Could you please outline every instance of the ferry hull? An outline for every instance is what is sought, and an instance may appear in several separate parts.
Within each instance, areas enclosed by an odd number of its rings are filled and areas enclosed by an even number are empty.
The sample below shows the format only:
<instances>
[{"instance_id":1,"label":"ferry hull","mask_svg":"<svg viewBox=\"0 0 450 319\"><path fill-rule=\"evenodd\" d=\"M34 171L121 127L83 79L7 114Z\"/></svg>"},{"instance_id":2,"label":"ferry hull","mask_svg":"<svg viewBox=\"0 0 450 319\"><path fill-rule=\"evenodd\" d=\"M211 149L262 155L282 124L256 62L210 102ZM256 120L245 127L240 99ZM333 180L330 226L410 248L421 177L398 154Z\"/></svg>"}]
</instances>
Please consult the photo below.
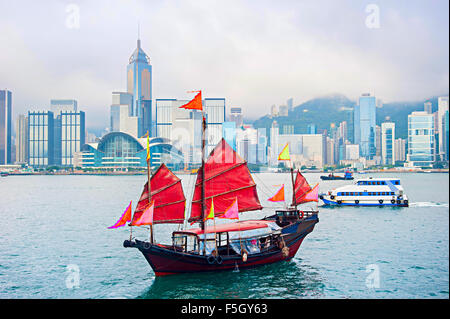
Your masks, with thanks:
<instances>
[{"instance_id":1,"label":"ferry hull","mask_svg":"<svg viewBox=\"0 0 450 319\"><path fill-rule=\"evenodd\" d=\"M185 253L174 251L170 246L158 244L151 244L147 242L137 240L124 242L124 247L135 247L139 249L146 259L152 268L156 276L161 276L184 273L193 273L223 271L252 268L281 261L286 261L292 259L297 252L306 235L313 231L315 225L318 221L317 217L310 219L297 222L283 228L282 233L286 245L289 249L289 254L285 257L279 248L254 254L249 254L246 261L243 260L241 255L222 255L220 263L216 260L212 262L211 256L207 256L189 253Z\"/></svg>"},{"instance_id":2,"label":"ferry hull","mask_svg":"<svg viewBox=\"0 0 450 319\"><path fill-rule=\"evenodd\" d=\"M323 201L325 205L334 206L357 206L355 207L364 206L366 207L371 206L380 206L401 207L408 207L409 205L407 201L405 202L403 201L399 203L395 202L396 203L392 203L389 201L381 203L377 202L369 202L361 201L357 203L350 201L344 201L340 203L339 204L336 200L326 199L328 198L322 196L321 200Z\"/></svg>"}]
</instances>

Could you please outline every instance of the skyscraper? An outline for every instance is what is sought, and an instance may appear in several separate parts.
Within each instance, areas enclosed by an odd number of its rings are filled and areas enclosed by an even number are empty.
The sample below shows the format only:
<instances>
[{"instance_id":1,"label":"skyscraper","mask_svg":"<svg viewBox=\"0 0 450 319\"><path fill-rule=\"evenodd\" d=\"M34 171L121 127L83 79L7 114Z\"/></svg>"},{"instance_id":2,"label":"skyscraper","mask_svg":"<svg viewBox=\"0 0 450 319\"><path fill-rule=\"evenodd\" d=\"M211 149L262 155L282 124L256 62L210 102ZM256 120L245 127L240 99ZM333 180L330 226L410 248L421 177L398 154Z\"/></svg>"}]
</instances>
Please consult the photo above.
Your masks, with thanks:
<instances>
[{"instance_id":1,"label":"skyscraper","mask_svg":"<svg viewBox=\"0 0 450 319\"><path fill-rule=\"evenodd\" d=\"M434 132L434 120L433 115L423 112L413 112L408 115L408 149L407 160L411 166L431 167L435 159Z\"/></svg>"},{"instance_id":2,"label":"skyscraper","mask_svg":"<svg viewBox=\"0 0 450 319\"><path fill-rule=\"evenodd\" d=\"M427 102L424 103L424 111L429 114L432 114L432 103L427 101Z\"/></svg>"},{"instance_id":3,"label":"skyscraper","mask_svg":"<svg viewBox=\"0 0 450 319\"><path fill-rule=\"evenodd\" d=\"M139 118L139 123L138 134L143 135L147 130L151 130L151 116L152 84L152 67L150 64L150 59L142 49L140 38L137 41L137 47L129 59L129 63L127 67L127 92L133 96L133 98L130 116L135 116ZM150 122L150 126L144 129L143 125L148 125ZM150 118L144 119L144 115Z\"/></svg>"},{"instance_id":4,"label":"skyscraper","mask_svg":"<svg viewBox=\"0 0 450 319\"><path fill-rule=\"evenodd\" d=\"M28 125L29 141L28 162L30 166L38 167L42 167L50 165L54 165L54 154L55 156L54 139L55 128L54 125L54 113L49 111L47 112L28 112Z\"/></svg>"},{"instance_id":5,"label":"skyscraper","mask_svg":"<svg viewBox=\"0 0 450 319\"><path fill-rule=\"evenodd\" d=\"M448 109L449 99L447 95L446 97L439 97L438 100L438 104L437 123L438 125L436 129L438 134L439 134L438 139L438 145L439 155L442 159L444 152L444 130L442 125L444 116L446 111L448 111Z\"/></svg>"},{"instance_id":6,"label":"skyscraper","mask_svg":"<svg viewBox=\"0 0 450 319\"><path fill-rule=\"evenodd\" d=\"M11 142L11 132L12 128L11 124L12 118L12 95L11 91L5 90L0 90L0 165L11 164L11 151L12 147Z\"/></svg>"},{"instance_id":7,"label":"skyscraper","mask_svg":"<svg viewBox=\"0 0 450 319\"><path fill-rule=\"evenodd\" d=\"M57 116L62 112L77 112L78 104L77 106L77 101L72 99L52 99L50 102L50 111L56 116Z\"/></svg>"},{"instance_id":8,"label":"skyscraper","mask_svg":"<svg viewBox=\"0 0 450 319\"><path fill-rule=\"evenodd\" d=\"M16 129L16 163L27 163L28 159L28 118L24 115L20 115L17 117L15 131Z\"/></svg>"},{"instance_id":9,"label":"skyscraper","mask_svg":"<svg viewBox=\"0 0 450 319\"><path fill-rule=\"evenodd\" d=\"M364 93L359 99L359 103L355 106L354 117L354 137L355 143L360 145L361 156L371 159L376 155L376 98L368 93Z\"/></svg>"},{"instance_id":10,"label":"skyscraper","mask_svg":"<svg viewBox=\"0 0 450 319\"><path fill-rule=\"evenodd\" d=\"M235 122L237 128L242 126L243 124L243 119L242 108L238 107L232 107L230 110L229 122L230 121Z\"/></svg>"},{"instance_id":11,"label":"skyscraper","mask_svg":"<svg viewBox=\"0 0 450 319\"><path fill-rule=\"evenodd\" d=\"M55 164L59 164L63 166L73 166L73 157L74 153L79 152L81 148L81 146L85 144L85 113L81 111L79 112L72 112L62 112L57 116L58 127L61 131L56 134L60 139L55 140L55 147L58 143L58 149L61 148L61 153L60 158L55 158Z\"/></svg>"},{"instance_id":12,"label":"skyscraper","mask_svg":"<svg viewBox=\"0 0 450 319\"><path fill-rule=\"evenodd\" d=\"M384 122L381 126L381 151L382 163L386 165L394 165L396 156L395 153L395 123L389 122Z\"/></svg>"},{"instance_id":13,"label":"skyscraper","mask_svg":"<svg viewBox=\"0 0 450 319\"><path fill-rule=\"evenodd\" d=\"M293 111L293 98L289 98L287 101L287 103L288 111L291 112Z\"/></svg>"}]
</instances>

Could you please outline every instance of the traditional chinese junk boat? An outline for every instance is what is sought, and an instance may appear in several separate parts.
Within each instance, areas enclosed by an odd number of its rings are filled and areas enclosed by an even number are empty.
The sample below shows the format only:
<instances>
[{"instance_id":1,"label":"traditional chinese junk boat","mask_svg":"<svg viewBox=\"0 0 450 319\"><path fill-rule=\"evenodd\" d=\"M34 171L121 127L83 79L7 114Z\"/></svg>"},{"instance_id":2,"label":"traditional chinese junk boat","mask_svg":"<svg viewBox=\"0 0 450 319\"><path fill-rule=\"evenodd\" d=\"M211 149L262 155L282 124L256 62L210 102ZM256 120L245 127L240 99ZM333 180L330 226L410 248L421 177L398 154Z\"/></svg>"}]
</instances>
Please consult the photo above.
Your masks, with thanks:
<instances>
[{"instance_id":1,"label":"traditional chinese junk boat","mask_svg":"<svg viewBox=\"0 0 450 319\"><path fill-rule=\"evenodd\" d=\"M290 259L294 257L304 239L313 229L318 220L318 211L300 211L297 206L302 203L309 201L308 196L313 190L298 170L294 181L294 172L291 168L293 187L293 200L290 208L275 210L273 215L256 220L239 220L238 213L262 209L258 196L255 183L245 161L222 139L211 153L206 161L202 158L202 165L198 171L191 206L191 212L188 220L191 224L198 223L200 227L173 231L171 244L155 243L153 236L153 225L162 223L181 224L185 223L185 212L186 200L180 180L163 164L158 168L145 185L132 219L131 225L143 225L136 221L142 220L147 211L152 210L149 240L139 240L131 237L123 242L124 247L133 247L139 249L154 271L156 276L161 276L173 274L243 269ZM206 121L203 116L202 151L204 154ZM231 222L216 224L214 217L220 218L237 219ZM212 213L214 225L207 225L207 221Z\"/></svg>"}]
</instances>

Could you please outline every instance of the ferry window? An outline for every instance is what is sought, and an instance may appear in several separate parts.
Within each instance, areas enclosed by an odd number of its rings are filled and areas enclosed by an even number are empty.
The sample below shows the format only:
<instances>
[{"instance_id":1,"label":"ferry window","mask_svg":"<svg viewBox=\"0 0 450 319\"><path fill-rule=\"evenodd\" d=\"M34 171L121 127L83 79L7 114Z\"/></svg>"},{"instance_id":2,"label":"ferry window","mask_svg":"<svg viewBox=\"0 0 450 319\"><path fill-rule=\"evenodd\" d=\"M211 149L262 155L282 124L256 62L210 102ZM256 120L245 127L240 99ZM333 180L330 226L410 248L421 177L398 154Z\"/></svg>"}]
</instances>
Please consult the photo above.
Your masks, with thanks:
<instances>
[{"instance_id":1,"label":"ferry window","mask_svg":"<svg viewBox=\"0 0 450 319\"><path fill-rule=\"evenodd\" d=\"M395 185L399 185L400 184L399 181L395 181L394 183Z\"/></svg>"},{"instance_id":2,"label":"ferry window","mask_svg":"<svg viewBox=\"0 0 450 319\"><path fill-rule=\"evenodd\" d=\"M382 181L381 183L382 185L386 185L386 182Z\"/></svg>"},{"instance_id":3,"label":"ferry window","mask_svg":"<svg viewBox=\"0 0 450 319\"><path fill-rule=\"evenodd\" d=\"M361 192L359 192L359 196L362 196L364 194Z\"/></svg>"},{"instance_id":4,"label":"ferry window","mask_svg":"<svg viewBox=\"0 0 450 319\"><path fill-rule=\"evenodd\" d=\"M353 192L350 192L350 196L353 196Z\"/></svg>"},{"instance_id":5,"label":"ferry window","mask_svg":"<svg viewBox=\"0 0 450 319\"><path fill-rule=\"evenodd\" d=\"M382 192L382 195L386 195L386 193L384 192Z\"/></svg>"},{"instance_id":6,"label":"ferry window","mask_svg":"<svg viewBox=\"0 0 450 319\"><path fill-rule=\"evenodd\" d=\"M380 182L376 182L378 186L379 184L380 186Z\"/></svg>"},{"instance_id":7,"label":"ferry window","mask_svg":"<svg viewBox=\"0 0 450 319\"><path fill-rule=\"evenodd\" d=\"M376 193L378 194L376 195L381 196L381 193L379 192Z\"/></svg>"}]
</instances>

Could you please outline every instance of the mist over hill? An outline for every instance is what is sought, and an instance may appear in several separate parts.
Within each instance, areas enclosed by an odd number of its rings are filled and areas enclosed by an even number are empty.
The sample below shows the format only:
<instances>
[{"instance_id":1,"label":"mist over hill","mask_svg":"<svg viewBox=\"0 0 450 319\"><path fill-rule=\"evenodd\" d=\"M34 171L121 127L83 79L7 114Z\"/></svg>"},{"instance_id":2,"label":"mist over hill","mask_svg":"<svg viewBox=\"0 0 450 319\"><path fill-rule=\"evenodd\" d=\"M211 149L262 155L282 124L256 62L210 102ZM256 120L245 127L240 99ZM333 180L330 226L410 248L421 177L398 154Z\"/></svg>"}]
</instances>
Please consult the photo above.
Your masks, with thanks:
<instances>
[{"instance_id":1,"label":"mist over hill","mask_svg":"<svg viewBox=\"0 0 450 319\"><path fill-rule=\"evenodd\" d=\"M276 120L280 128L280 134L284 125L293 125L295 134L306 134L308 124L315 124L317 130L330 129L331 124L339 125L340 122L349 120L353 115L353 109L358 101L353 101L341 94L333 94L315 98L294 107L292 112L287 116L281 116L273 117L268 114L254 121L253 124L255 128L266 128L268 134L273 121ZM376 124L380 125L388 119L396 123L396 138L407 138L407 118L410 113L414 111L423 111L424 107L424 103L428 101L432 103L432 112L437 111L438 105L438 97L431 97L426 100L406 102L396 102L386 103L380 108L376 108ZM439 96L447 96L447 94Z\"/></svg>"}]
</instances>

